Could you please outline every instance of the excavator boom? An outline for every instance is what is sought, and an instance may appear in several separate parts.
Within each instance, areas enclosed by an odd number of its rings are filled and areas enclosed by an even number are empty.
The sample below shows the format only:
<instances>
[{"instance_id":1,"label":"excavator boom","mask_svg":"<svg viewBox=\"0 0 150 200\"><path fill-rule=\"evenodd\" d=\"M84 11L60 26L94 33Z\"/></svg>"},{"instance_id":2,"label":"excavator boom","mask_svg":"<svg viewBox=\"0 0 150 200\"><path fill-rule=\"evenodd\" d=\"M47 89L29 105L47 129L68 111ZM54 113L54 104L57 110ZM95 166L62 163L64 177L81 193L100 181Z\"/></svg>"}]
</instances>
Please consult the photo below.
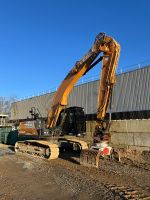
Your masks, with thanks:
<instances>
[{"instance_id":1,"label":"excavator boom","mask_svg":"<svg viewBox=\"0 0 150 200\"><path fill-rule=\"evenodd\" d=\"M98 101L98 108L97 119L100 120L104 118L105 116L108 105L111 89L115 81L115 74L116 68L118 64L119 55L120 51L120 47L118 43L112 38L108 36L107 37L105 33L100 33L96 38L94 43L92 47L84 56L80 61L76 62L75 66L74 66L62 82L57 91L54 97L50 111L48 115L48 122L47 127L49 128L53 128L55 127L60 113L62 109L67 106L67 99L68 95L78 80L84 75L92 68L94 67L96 62L94 64L93 62L98 56L101 52L104 55L97 60L102 60L102 70L100 82L100 89Z\"/></svg>"}]
</instances>

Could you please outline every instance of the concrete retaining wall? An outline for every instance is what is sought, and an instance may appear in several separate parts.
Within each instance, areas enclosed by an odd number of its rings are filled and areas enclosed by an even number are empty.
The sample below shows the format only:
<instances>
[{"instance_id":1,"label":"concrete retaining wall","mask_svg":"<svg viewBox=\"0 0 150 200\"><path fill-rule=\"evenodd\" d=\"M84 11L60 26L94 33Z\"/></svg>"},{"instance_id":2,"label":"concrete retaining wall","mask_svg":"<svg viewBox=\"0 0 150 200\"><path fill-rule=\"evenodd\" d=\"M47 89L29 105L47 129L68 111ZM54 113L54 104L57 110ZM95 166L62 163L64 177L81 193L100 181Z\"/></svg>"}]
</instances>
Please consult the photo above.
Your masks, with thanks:
<instances>
[{"instance_id":1,"label":"concrete retaining wall","mask_svg":"<svg viewBox=\"0 0 150 200\"><path fill-rule=\"evenodd\" d=\"M150 119L148 120L124 120L112 121L112 122L110 130L111 136L111 142L113 146L128 147L126 148L141 150L146 150L150 151ZM92 133L94 132L95 122L96 121L88 121L87 124L86 128L87 130L87 134L91 136L92 138Z\"/></svg>"}]
</instances>

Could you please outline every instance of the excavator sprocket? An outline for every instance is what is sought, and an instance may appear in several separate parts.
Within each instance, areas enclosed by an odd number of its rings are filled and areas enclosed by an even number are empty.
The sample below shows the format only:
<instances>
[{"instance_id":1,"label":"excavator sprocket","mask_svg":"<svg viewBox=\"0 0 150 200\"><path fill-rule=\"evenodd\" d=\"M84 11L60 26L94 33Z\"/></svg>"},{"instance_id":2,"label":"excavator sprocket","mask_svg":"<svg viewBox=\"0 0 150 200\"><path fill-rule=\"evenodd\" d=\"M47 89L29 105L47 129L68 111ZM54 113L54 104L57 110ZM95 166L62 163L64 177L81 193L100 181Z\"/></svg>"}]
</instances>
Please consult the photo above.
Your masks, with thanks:
<instances>
[{"instance_id":1,"label":"excavator sprocket","mask_svg":"<svg viewBox=\"0 0 150 200\"><path fill-rule=\"evenodd\" d=\"M29 140L25 141L22 141L16 142L15 147L15 152L20 153L32 155L38 157L44 158L49 160L56 159L58 158L59 154L59 148L57 144L52 144L47 141L39 140L40 141L34 140Z\"/></svg>"}]
</instances>

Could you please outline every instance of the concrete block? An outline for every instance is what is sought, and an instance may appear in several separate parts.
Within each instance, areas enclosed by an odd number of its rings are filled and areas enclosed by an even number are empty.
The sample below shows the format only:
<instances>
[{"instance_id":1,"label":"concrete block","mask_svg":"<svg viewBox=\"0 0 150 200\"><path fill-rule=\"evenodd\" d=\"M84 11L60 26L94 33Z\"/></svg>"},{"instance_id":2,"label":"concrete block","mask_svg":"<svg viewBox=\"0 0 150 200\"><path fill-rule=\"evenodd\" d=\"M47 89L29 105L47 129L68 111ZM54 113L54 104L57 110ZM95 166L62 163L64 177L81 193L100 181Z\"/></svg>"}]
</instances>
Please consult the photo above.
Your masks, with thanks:
<instances>
[{"instance_id":1,"label":"concrete block","mask_svg":"<svg viewBox=\"0 0 150 200\"><path fill-rule=\"evenodd\" d=\"M111 133L111 143L114 145L124 145L122 146L134 145L134 138L133 133Z\"/></svg>"},{"instance_id":2,"label":"concrete block","mask_svg":"<svg viewBox=\"0 0 150 200\"><path fill-rule=\"evenodd\" d=\"M134 133L133 136L134 143L133 141L134 146L149 147L150 147L150 133Z\"/></svg>"},{"instance_id":3,"label":"concrete block","mask_svg":"<svg viewBox=\"0 0 150 200\"><path fill-rule=\"evenodd\" d=\"M136 133L141 133L145 132L150 133L150 119L146 119L148 120L124 120L112 121L111 123L110 132L122 132L122 133L124 132L129 133L127 132L133 133L131 132Z\"/></svg>"}]
</instances>

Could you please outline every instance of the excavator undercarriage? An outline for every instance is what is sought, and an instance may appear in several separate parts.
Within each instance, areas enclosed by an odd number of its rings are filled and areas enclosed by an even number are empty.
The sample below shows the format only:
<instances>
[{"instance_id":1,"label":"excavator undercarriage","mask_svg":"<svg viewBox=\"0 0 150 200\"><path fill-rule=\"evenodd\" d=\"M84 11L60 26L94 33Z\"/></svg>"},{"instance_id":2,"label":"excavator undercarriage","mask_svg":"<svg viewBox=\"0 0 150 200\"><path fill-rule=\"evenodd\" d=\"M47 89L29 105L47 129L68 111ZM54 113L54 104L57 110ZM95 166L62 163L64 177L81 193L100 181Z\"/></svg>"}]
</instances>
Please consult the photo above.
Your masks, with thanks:
<instances>
[{"instance_id":1,"label":"excavator undercarriage","mask_svg":"<svg viewBox=\"0 0 150 200\"><path fill-rule=\"evenodd\" d=\"M100 160L103 159L111 159L112 157L112 148L109 146L103 143L100 144L105 146L100 149L101 148L94 148L94 147L89 149L87 142L77 139L71 139L63 137L61 138L55 138L55 143L53 139L51 140L43 141L45 140L37 140L39 141L34 140L20 141L15 144L15 149L16 153L21 153L31 155L36 157L43 158L49 160L57 159L61 154L62 149L69 152L73 150L73 151L77 151L80 155L79 163L86 166L90 166L98 168L100 164Z\"/></svg>"}]
</instances>

